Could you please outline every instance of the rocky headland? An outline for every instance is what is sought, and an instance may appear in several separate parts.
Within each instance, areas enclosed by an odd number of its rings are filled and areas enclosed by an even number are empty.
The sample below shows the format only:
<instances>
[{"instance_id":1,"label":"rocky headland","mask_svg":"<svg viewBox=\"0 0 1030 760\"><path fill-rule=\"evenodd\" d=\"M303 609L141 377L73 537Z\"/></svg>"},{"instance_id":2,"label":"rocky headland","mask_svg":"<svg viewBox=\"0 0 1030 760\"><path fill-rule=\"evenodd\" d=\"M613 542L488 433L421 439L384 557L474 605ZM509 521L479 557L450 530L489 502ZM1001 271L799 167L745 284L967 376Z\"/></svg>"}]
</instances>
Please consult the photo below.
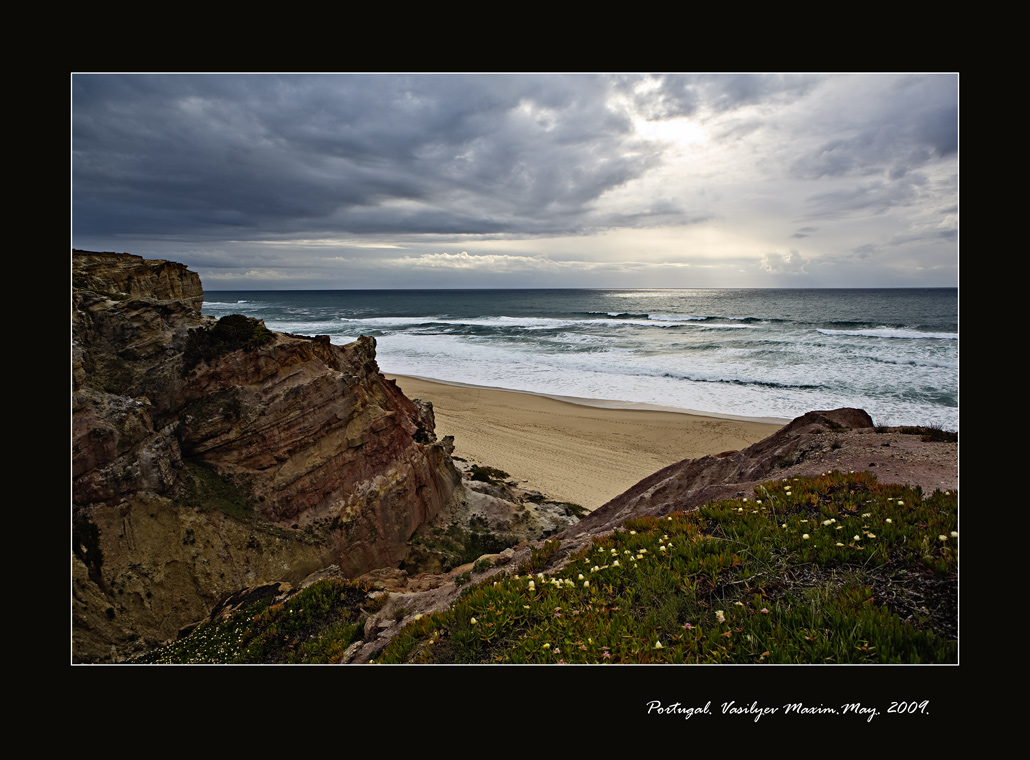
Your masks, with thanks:
<instances>
[{"instance_id":1,"label":"rocky headland","mask_svg":"<svg viewBox=\"0 0 1030 760\"><path fill-rule=\"evenodd\" d=\"M203 293L199 277L181 265L123 254L74 252L73 256L73 660L80 662L118 662L262 595L284 599L327 575L358 580L382 603L369 606L361 639L334 661L365 663L412 618L453 605L464 584L515 568L546 538L559 539L546 571L557 571L573 552L632 518L692 509L711 499L741 497L771 479L849 470L874 472L880 481L917 485L926 492L957 488L957 444L953 437L897 428L876 428L864 410L812 411L747 449L682 461L661 470L580 520L574 509L507 480L505 473L455 460L450 439L437 440L432 405L408 399L378 371L372 337L336 347L326 338L271 333L261 321L236 315L219 320L201 315Z\"/></svg>"},{"instance_id":2,"label":"rocky headland","mask_svg":"<svg viewBox=\"0 0 1030 760\"><path fill-rule=\"evenodd\" d=\"M199 276L179 264L123 254L74 251L73 255L72 436L72 491L73 659L92 662L116 660L165 640L238 590L275 582L291 586L328 567L349 579L380 568L449 569L471 537L487 532L513 543L552 534L576 519L564 506L528 498L501 484L468 487L450 455L449 441L436 441L432 406L408 399L378 371L372 337L335 347L326 336L311 338L270 332L261 321L237 315L217 320L202 315L203 291ZM431 535L433 526L450 541L410 543L420 527Z\"/></svg>"}]
</instances>

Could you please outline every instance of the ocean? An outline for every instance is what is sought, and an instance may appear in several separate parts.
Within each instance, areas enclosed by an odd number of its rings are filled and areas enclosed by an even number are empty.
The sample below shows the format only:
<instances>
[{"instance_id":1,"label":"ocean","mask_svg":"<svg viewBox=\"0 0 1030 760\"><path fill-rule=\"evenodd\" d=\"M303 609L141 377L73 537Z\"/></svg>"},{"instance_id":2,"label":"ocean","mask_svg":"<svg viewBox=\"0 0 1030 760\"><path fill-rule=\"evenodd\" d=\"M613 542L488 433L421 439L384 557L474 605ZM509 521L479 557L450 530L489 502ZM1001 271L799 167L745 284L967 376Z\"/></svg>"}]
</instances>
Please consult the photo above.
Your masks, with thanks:
<instances>
[{"instance_id":1,"label":"ocean","mask_svg":"<svg viewBox=\"0 0 1030 760\"><path fill-rule=\"evenodd\" d=\"M379 368L385 373L546 394L637 403L757 419L791 419L813 409L864 408L878 425L935 425L958 430L958 293L956 288L923 289L669 289L208 291L203 313L217 317L238 313L259 318L272 330L303 335L328 334L334 344L344 344L364 335L376 337Z\"/></svg>"}]
</instances>

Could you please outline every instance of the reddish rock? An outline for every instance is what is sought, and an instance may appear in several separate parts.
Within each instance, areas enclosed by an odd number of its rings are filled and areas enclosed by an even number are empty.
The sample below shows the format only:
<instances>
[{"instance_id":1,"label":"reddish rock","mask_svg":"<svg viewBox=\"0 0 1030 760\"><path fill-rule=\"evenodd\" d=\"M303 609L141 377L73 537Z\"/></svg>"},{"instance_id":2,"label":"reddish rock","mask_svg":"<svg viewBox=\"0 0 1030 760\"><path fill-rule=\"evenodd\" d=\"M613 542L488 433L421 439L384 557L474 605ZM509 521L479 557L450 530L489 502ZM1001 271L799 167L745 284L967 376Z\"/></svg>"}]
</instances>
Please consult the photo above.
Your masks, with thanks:
<instances>
[{"instance_id":1,"label":"reddish rock","mask_svg":"<svg viewBox=\"0 0 1030 760\"><path fill-rule=\"evenodd\" d=\"M73 259L73 396L74 652L81 659L101 659L139 639L160 640L204 613L217 599L240 588L275 581L293 582L334 563L349 577L401 562L413 531L460 496L460 478L444 446L435 442L431 410L410 401L378 371L374 339L365 337L347 346L333 346L325 336L314 339L268 332L260 321L237 317L234 327L243 330L240 347L210 347L215 319L200 315L203 295L198 276L181 265L121 254L75 252Z\"/></svg>"}]
</instances>

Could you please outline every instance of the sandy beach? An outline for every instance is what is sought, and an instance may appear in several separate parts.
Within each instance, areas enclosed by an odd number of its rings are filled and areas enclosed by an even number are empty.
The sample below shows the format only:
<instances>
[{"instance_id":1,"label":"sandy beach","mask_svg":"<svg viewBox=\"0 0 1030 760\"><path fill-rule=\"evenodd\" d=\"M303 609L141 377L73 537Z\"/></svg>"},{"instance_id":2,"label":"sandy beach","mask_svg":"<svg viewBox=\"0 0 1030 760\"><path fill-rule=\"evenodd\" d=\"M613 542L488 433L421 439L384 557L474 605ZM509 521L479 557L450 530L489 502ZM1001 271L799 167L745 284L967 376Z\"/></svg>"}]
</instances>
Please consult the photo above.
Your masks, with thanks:
<instances>
[{"instance_id":1,"label":"sandy beach","mask_svg":"<svg viewBox=\"0 0 1030 760\"><path fill-rule=\"evenodd\" d=\"M659 469L683 459L745 448L779 429L786 421L728 419L635 404L546 396L497 389L447 384L413 377L389 375L408 397L433 402L438 436L454 436L456 457L505 470L516 480L555 499L574 502L592 511Z\"/></svg>"}]
</instances>

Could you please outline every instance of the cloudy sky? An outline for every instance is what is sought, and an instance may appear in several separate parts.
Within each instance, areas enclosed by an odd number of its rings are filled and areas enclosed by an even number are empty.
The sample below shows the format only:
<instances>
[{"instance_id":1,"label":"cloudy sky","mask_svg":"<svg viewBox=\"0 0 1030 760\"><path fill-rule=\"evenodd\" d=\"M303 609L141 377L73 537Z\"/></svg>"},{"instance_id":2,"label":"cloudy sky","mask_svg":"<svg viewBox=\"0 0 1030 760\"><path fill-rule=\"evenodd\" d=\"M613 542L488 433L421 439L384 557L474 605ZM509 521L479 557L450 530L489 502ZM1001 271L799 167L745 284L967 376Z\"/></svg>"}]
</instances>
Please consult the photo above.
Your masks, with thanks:
<instances>
[{"instance_id":1,"label":"cloudy sky","mask_svg":"<svg viewBox=\"0 0 1030 760\"><path fill-rule=\"evenodd\" d=\"M72 247L123 252L180 261L201 274L206 290L253 289L464 287L823 287L957 286L958 168L958 75L572 74L128 75L72 75Z\"/></svg>"}]
</instances>

